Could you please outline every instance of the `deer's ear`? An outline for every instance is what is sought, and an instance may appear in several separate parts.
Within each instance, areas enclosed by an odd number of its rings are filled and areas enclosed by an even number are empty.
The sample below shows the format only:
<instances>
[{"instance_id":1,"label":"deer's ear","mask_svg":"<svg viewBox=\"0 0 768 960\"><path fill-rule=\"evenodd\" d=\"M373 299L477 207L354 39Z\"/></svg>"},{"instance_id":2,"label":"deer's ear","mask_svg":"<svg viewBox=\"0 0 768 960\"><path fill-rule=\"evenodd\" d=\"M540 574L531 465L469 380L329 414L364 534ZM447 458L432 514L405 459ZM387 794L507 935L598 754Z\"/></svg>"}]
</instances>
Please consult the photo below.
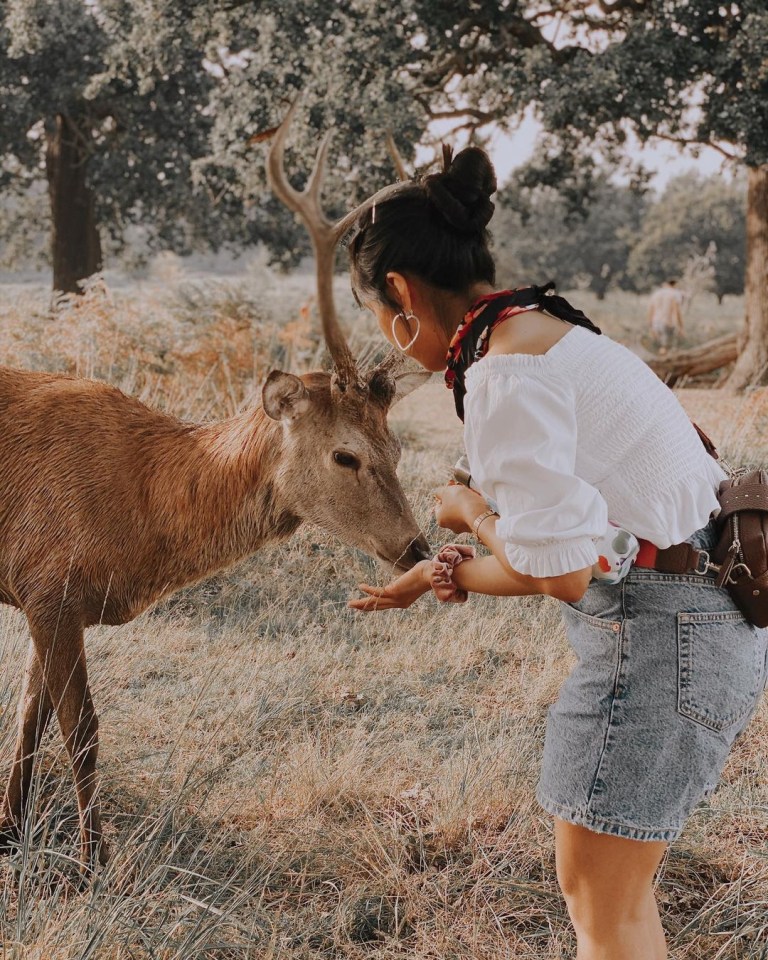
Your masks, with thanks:
<instances>
[{"instance_id":1,"label":"deer's ear","mask_svg":"<svg viewBox=\"0 0 768 960\"><path fill-rule=\"evenodd\" d=\"M399 375L395 374L394 378L395 382L395 392L392 401L392 406L400 401L414 390L423 385L431 378L432 372L423 369L406 371Z\"/></svg>"},{"instance_id":2,"label":"deer's ear","mask_svg":"<svg viewBox=\"0 0 768 960\"><path fill-rule=\"evenodd\" d=\"M301 379L295 375L276 370L272 370L268 376L262 390L262 400L265 413L273 420L285 420L294 421L306 413L310 405L309 392Z\"/></svg>"}]
</instances>

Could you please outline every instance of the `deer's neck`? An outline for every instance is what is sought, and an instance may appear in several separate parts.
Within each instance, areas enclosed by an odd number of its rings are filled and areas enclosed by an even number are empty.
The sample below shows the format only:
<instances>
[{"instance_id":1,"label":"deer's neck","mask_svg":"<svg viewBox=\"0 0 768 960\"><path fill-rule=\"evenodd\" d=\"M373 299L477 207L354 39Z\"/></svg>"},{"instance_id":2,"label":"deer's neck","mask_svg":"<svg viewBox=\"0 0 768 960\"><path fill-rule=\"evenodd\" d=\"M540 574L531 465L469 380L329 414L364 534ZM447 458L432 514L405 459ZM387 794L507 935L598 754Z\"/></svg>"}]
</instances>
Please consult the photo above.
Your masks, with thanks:
<instances>
[{"instance_id":1,"label":"deer's neck","mask_svg":"<svg viewBox=\"0 0 768 960\"><path fill-rule=\"evenodd\" d=\"M275 482L283 447L282 427L256 408L222 422L187 429L154 469L150 482L151 514L158 520L158 531L169 559L168 587L192 581L224 567L252 553L268 541L285 537L295 530L300 521L280 499Z\"/></svg>"}]
</instances>

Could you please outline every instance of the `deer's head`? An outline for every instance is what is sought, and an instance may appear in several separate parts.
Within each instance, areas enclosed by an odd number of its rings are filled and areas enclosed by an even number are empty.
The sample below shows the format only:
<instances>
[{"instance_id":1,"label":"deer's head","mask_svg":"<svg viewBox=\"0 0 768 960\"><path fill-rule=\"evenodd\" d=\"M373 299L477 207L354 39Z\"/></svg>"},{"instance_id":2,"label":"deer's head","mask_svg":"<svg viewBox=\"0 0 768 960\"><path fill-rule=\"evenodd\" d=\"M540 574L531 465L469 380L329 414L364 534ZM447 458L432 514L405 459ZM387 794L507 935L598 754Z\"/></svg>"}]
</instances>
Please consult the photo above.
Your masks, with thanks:
<instances>
[{"instance_id":1,"label":"deer's head","mask_svg":"<svg viewBox=\"0 0 768 960\"><path fill-rule=\"evenodd\" d=\"M282 501L290 503L297 516L313 522L382 561L405 570L429 554L429 546L418 527L396 475L401 445L387 425L387 414L394 403L430 377L428 371L404 371L399 355L391 354L379 365L366 371L359 368L338 321L333 295L333 276L336 245L364 208L398 188L399 184L386 188L334 224L325 217L319 201L329 137L320 144L313 171L304 192L291 187L284 169L284 147L288 128L296 108L294 103L277 132L268 156L268 172L272 189L288 208L300 216L312 239L317 270L317 300L324 335L333 363L333 373L314 373L300 376L273 370L263 388L263 408L268 416L283 423L285 453L276 478Z\"/></svg>"},{"instance_id":2,"label":"deer's head","mask_svg":"<svg viewBox=\"0 0 768 960\"><path fill-rule=\"evenodd\" d=\"M300 377L273 370L263 389L263 405L268 416L283 421L283 453L275 480L282 502L290 505L293 513L326 529L345 542L403 570L429 555L429 545L421 534L395 473L400 455L400 443L387 425L387 413L392 403L418 384L407 376L379 381L375 377L369 380L365 395L356 389L341 396L334 388L331 374L314 372Z\"/></svg>"}]
</instances>

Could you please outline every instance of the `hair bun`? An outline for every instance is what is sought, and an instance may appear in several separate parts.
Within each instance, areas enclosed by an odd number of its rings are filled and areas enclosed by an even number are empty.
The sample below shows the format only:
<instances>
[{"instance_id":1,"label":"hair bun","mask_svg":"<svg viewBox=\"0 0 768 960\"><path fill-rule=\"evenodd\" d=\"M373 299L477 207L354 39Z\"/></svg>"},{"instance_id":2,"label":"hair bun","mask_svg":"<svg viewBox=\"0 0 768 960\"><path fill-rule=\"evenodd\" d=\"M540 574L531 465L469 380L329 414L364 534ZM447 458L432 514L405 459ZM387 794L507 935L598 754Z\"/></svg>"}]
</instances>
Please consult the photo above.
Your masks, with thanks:
<instances>
[{"instance_id":1,"label":"hair bun","mask_svg":"<svg viewBox=\"0 0 768 960\"><path fill-rule=\"evenodd\" d=\"M425 176L423 183L427 196L448 223L458 231L466 234L481 233L490 221L495 208L490 196L498 190L494 168L487 154L479 147L469 147L462 150L453 159L451 147L443 144L443 172Z\"/></svg>"}]
</instances>

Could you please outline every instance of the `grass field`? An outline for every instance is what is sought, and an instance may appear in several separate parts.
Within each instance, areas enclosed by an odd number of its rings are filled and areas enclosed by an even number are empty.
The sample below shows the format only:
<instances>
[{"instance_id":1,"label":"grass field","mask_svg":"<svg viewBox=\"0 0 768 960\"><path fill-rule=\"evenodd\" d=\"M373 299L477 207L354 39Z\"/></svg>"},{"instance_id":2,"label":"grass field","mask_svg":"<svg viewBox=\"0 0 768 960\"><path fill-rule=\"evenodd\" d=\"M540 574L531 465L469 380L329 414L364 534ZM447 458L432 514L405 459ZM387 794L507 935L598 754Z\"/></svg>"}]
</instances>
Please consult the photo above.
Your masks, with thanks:
<instances>
[{"instance_id":1,"label":"grass field","mask_svg":"<svg viewBox=\"0 0 768 960\"><path fill-rule=\"evenodd\" d=\"M0 862L0 947L8 960L299 958L472 958L476 960L571 958L575 949L555 879L551 820L533 802L546 713L572 663L554 600L473 598L465 607L440 607L428 597L411 610L370 618L352 615L345 603L360 579L384 582L388 573L308 526L287 542L176 596L123 627L90 630L88 644L92 684L101 722L101 790L112 861L87 891L76 885L77 824L73 788L57 732L47 740L36 781L35 811L21 849ZM116 293L95 285L84 300L50 315L45 292L26 287L0 289L0 357L4 363L97 376L185 418L228 415L252 395L273 365L301 371L322 363L307 279L272 277L263 266L243 281L184 280L182 276ZM658 891L674 960L768 959L768 709L765 704L730 759L720 790L698 810L662 865ZM438 382L411 396L391 417L404 441L401 477L421 524L434 544L443 537L429 516L430 490L447 477L462 442L447 392ZM763 460L765 391L727 402L699 389L680 393L686 406L733 456ZM12 754L16 699L26 643L26 621L9 607L0 607L0 745L5 770ZM643 302L623 295L598 304L573 296L610 333L637 343ZM738 322L739 303L700 304L700 338ZM344 296L341 311L359 349L371 344L372 325Z\"/></svg>"}]
</instances>

